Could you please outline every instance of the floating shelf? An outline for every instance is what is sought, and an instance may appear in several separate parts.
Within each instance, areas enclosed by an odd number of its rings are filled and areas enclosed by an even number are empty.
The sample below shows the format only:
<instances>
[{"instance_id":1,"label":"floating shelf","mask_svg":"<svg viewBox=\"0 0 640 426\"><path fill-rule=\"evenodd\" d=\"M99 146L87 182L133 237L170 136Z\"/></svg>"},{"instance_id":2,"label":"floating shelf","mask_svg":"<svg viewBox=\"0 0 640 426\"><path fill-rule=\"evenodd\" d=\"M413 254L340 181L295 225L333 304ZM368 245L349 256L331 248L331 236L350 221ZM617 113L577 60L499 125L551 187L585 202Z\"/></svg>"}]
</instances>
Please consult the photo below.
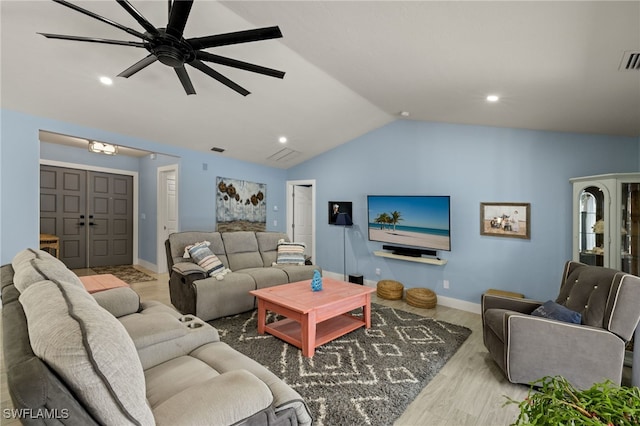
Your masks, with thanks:
<instances>
[{"instance_id":1,"label":"floating shelf","mask_svg":"<svg viewBox=\"0 0 640 426\"><path fill-rule=\"evenodd\" d=\"M437 265L445 265L447 262L447 260L434 258L424 257L416 257L399 255L388 252L382 251L374 251L374 255L381 257L383 257L400 260L410 261L420 263L432 264Z\"/></svg>"}]
</instances>

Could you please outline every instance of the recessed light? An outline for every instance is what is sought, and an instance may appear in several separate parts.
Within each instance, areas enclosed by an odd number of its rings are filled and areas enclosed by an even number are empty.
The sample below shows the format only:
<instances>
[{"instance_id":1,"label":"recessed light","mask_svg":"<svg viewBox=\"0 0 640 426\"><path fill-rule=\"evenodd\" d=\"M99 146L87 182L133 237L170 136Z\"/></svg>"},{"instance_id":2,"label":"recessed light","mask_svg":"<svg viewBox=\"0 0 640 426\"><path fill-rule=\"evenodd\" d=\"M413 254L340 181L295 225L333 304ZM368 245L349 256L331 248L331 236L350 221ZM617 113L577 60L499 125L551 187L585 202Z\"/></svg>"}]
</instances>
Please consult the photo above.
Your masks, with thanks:
<instances>
[{"instance_id":1,"label":"recessed light","mask_svg":"<svg viewBox=\"0 0 640 426\"><path fill-rule=\"evenodd\" d=\"M113 84L113 80L110 78L105 76L101 76L99 79L102 84L107 85L111 85Z\"/></svg>"},{"instance_id":2,"label":"recessed light","mask_svg":"<svg viewBox=\"0 0 640 426\"><path fill-rule=\"evenodd\" d=\"M488 95L486 98L487 101L490 102L497 102L499 100L499 96L497 95Z\"/></svg>"},{"instance_id":3,"label":"recessed light","mask_svg":"<svg viewBox=\"0 0 640 426\"><path fill-rule=\"evenodd\" d=\"M285 136L281 136L278 140L279 140L279 142L283 144L287 142L288 140Z\"/></svg>"},{"instance_id":4,"label":"recessed light","mask_svg":"<svg viewBox=\"0 0 640 426\"><path fill-rule=\"evenodd\" d=\"M402 117L409 117L410 115L411 114L407 111L401 111L400 114Z\"/></svg>"}]
</instances>

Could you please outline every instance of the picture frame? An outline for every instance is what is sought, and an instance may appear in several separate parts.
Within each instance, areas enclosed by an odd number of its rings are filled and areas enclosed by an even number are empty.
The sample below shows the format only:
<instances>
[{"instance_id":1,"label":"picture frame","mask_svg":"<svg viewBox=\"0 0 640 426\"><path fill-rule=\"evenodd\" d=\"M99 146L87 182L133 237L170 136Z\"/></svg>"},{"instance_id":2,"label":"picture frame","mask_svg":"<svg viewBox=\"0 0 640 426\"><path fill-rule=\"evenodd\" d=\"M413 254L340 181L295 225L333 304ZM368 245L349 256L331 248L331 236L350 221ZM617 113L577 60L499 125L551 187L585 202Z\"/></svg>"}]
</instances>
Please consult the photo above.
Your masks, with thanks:
<instances>
[{"instance_id":1,"label":"picture frame","mask_svg":"<svg viewBox=\"0 0 640 426\"><path fill-rule=\"evenodd\" d=\"M480 202L480 235L526 239L530 239L530 212L531 210L530 203L506 202Z\"/></svg>"},{"instance_id":2,"label":"picture frame","mask_svg":"<svg viewBox=\"0 0 640 426\"><path fill-rule=\"evenodd\" d=\"M337 215L340 213L347 213L351 219L353 218L352 207L352 202L340 201L328 201L328 223L331 225L335 224Z\"/></svg>"}]
</instances>

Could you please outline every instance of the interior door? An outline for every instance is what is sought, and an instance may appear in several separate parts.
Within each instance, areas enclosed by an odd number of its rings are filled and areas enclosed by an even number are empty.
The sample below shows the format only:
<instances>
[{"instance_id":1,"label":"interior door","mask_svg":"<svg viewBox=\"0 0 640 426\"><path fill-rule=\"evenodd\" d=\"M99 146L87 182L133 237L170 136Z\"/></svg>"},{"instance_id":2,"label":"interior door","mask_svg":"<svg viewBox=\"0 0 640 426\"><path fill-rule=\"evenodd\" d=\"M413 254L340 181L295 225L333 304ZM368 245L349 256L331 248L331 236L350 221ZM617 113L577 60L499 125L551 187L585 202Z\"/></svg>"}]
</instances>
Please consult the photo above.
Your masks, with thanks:
<instances>
[{"instance_id":1,"label":"interior door","mask_svg":"<svg viewBox=\"0 0 640 426\"><path fill-rule=\"evenodd\" d=\"M86 171L43 165L40 168L40 233L46 233L56 235L60 238L60 259L71 269L85 268L87 264L87 251L86 184Z\"/></svg>"},{"instance_id":2,"label":"interior door","mask_svg":"<svg viewBox=\"0 0 640 426\"><path fill-rule=\"evenodd\" d=\"M312 187L304 185L295 185L293 188L294 209L293 210L293 240L296 242L304 242L307 248L306 255L311 256L311 249L313 245L312 207Z\"/></svg>"},{"instance_id":3,"label":"interior door","mask_svg":"<svg viewBox=\"0 0 640 426\"><path fill-rule=\"evenodd\" d=\"M133 263L133 177L129 176L100 172L88 171L88 210L89 266L129 265Z\"/></svg>"},{"instance_id":4,"label":"interior door","mask_svg":"<svg viewBox=\"0 0 640 426\"><path fill-rule=\"evenodd\" d=\"M169 169L159 169L158 188L158 241L157 265L159 274L167 271L167 264L164 243L170 234L178 231L178 218L177 199L178 195L177 182L177 172L173 165Z\"/></svg>"}]
</instances>

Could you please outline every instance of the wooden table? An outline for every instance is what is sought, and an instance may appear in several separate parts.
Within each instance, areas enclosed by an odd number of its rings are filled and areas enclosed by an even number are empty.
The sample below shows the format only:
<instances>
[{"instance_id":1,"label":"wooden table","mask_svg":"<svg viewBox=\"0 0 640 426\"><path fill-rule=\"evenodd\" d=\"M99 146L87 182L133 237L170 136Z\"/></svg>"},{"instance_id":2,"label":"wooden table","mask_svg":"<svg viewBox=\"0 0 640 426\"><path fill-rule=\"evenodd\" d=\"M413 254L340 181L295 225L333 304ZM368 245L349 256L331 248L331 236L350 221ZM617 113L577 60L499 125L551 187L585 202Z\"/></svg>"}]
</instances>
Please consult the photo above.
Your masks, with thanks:
<instances>
[{"instance_id":1,"label":"wooden table","mask_svg":"<svg viewBox=\"0 0 640 426\"><path fill-rule=\"evenodd\" d=\"M92 275L79 277L85 288L90 293L94 293L114 288L123 287L130 287L129 284L111 274L99 274L97 275Z\"/></svg>"},{"instance_id":2,"label":"wooden table","mask_svg":"<svg viewBox=\"0 0 640 426\"><path fill-rule=\"evenodd\" d=\"M41 233L39 237L40 243L40 250L49 248L56 250L56 257L59 258L60 256L60 250L59 237L55 235L49 234L43 234Z\"/></svg>"},{"instance_id":3,"label":"wooden table","mask_svg":"<svg viewBox=\"0 0 640 426\"><path fill-rule=\"evenodd\" d=\"M371 327L371 295L376 289L361 285L349 283L329 278L323 278L323 291L313 292L309 280L250 291L258 299L258 334L267 332L301 349L304 357L313 357L316 348L324 344L363 326L367 328ZM266 310L282 315L287 318L266 325ZM349 312L360 307L364 308L362 318L350 315Z\"/></svg>"}]
</instances>

